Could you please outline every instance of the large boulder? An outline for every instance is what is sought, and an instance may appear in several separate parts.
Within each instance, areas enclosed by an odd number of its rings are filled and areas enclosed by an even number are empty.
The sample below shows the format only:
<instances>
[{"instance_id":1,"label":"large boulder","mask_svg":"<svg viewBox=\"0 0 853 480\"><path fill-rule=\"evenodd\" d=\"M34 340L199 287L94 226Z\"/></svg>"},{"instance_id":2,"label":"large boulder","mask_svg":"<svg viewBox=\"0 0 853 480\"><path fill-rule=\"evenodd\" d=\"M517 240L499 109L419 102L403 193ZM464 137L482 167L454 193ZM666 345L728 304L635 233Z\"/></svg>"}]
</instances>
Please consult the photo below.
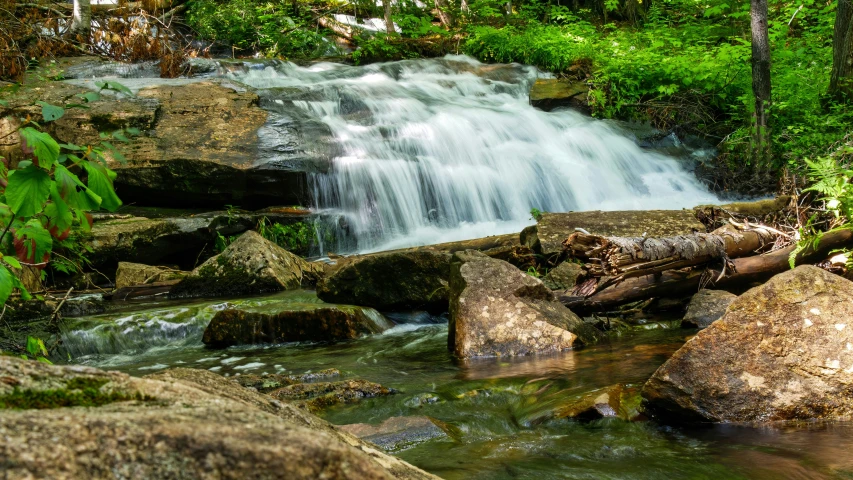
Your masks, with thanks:
<instances>
[{"instance_id":1,"label":"large boulder","mask_svg":"<svg viewBox=\"0 0 853 480\"><path fill-rule=\"evenodd\" d=\"M392 323L373 308L341 305L305 304L295 308L290 304L287 310L273 312L261 312L237 309L229 309L218 312L213 318L204 332L203 341L206 345L213 347L225 347L241 344L276 343L299 341L330 341L350 339L373 333L380 333L391 327Z\"/></svg>"},{"instance_id":2,"label":"large boulder","mask_svg":"<svg viewBox=\"0 0 853 480\"><path fill-rule=\"evenodd\" d=\"M220 254L210 259L194 270L170 291L170 295L178 297L213 296L234 296L296 289L314 283L320 273L320 265L310 263L267 240L254 231L248 231L232 243Z\"/></svg>"},{"instance_id":3,"label":"large boulder","mask_svg":"<svg viewBox=\"0 0 853 480\"><path fill-rule=\"evenodd\" d=\"M682 320L682 325L688 327L701 328L705 328L715 321L721 318L725 313L730 304L736 300L737 295L721 290L715 290L703 289L694 295L691 299L688 305L686 314Z\"/></svg>"},{"instance_id":4,"label":"large boulder","mask_svg":"<svg viewBox=\"0 0 853 480\"><path fill-rule=\"evenodd\" d=\"M337 265L329 267L317 287L318 297L327 302L368 306L384 311L423 309L441 311L447 308L447 281L450 269L450 254L427 250L415 250L379 254L340 259Z\"/></svg>"},{"instance_id":5,"label":"large boulder","mask_svg":"<svg viewBox=\"0 0 853 480\"><path fill-rule=\"evenodd\" d=\"M723 422L760 422L790 420L845 418L853 414L853 283L813 266L802 266L776 276L765 284L747 291L731 304L724 316L696 335L659 368L642 389L649 410L658 416L692 420Z\"/></svg>"},{"instance_id":6,"label":"large boulder","mask_svg":"<svg viewBox=\"0 0 853 480\"><path fill-rule=\"evenodd\" d=\"M177 478L262 479L364 479L433 479L437 478L383 452L299 408L256 393L210 371L184 369L168 370L147 378L133 378L124 374L77 366L56 366L10 357L0 357L0 455L3 472L10 478L122 478L147 479Z\"/></svg>"},{"instance_id":7,"label":"large boulder","mask_svg":"<svg viewBox=\"0 0 853 480\"><path fill-rule=\"evenodd\" d=\"M596 342L597 335L594 329L556 300L553 293L537 279L533 278L506 262L491 258L479 252L467 251L454 254L450 280L450 318L448 347L459 358L486 356L510 356L559 351L572 348L577 344Z\"/></svg>"}]
</instances>

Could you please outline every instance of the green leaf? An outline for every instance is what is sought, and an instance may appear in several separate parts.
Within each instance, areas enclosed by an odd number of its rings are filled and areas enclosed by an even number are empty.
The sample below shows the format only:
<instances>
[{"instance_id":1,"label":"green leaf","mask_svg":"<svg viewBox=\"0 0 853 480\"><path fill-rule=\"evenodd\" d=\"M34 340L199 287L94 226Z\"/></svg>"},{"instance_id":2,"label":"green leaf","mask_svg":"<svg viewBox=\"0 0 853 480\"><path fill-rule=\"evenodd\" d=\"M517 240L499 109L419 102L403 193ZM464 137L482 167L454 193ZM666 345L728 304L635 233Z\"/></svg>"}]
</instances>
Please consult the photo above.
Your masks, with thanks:
<instances>
[{"instance_id":1,"label":"green leaf","mask_svg":"<svg viewBox=\"0 0 853 480\"><path fill-rule=\"evenodd\" d=\"M5 193L8 205L16 216L29 217L42 211L43 205L50 193L51 180L48 173L32 165L31 165L21 170L15 170L9 173L8 182Z\"/></svg>"},{"instance_id":2,"label":"green leaf","mask_svg":"<svg viewBox=\"0 0 853 480\"><path fill-rule=\"evenodd\" d=\"M100 100L101 97L99 93L95 92L88 92L78 95L88 103L91 103Z\"/></svg>"},{"instance_id":3,"label":"green leaf","mask_svg":"<svg viewBox=\"0 0 853 480\"><path fill-rule=\"evenodd\" d=\"M122 164L126 164L127 162L126 157L113 145L109 142L106 141L102 141L101 144L111 151L113 158L118 161ZM125 140L127 140L126 138L125 136Z\"/></svg>"},{"instance_id":4,"label":"green leaf","mask_svg":"<svg viewBox=\"0 0 853 480\"><path fill-rule=\"evenodd\" d=\"M0 100L0 106L4 107L8 107L9 105L8 101L2 100Z\"/></svg>"},{"instance_id":5,"label":"green leaf","mask_svg":"<svg viewBox=\"0 0 853 480\"><path fill-rule=\"evenodd\" d=\"M67 203L62 198L58 191L57 183L52 183L51 188L50 197L52 202L47 205L44 210L45 214L48 218L48 227L51 229L55 228L54 236L57 236L71 228L73 221L73 215Z\"/></svg>"},{"instance_id":6,"label":"green leaf","mask_svg":"<svg viewBox=\"0 0 853 480\"><path fill-rule=\"evenodd\" d=\"M13 268L21 269L22 268L20 263L15 257L11 256L3 256L2 259L7 265Z\"/></svg>"},{"instance_id":7,"label":"green leaf","mask_svg":"<svg viewBox=\"0 0 853 480\"><path fill-rule=\"evenodd\" d=\"M84 167L89 176L88 181L89 188L102 199L100 206L109 211L114 211L120 207L122 203L116 194L113 187L113 178L115 178L115 173L98 163L94 162L84 162Z\"/></svg>"},{"instance_id":8,"label":"green leaf","mask_svg":"<svg viewBox=\"0 0 853 480\"><path fill-rule=\"evenodd\" d=\"M54 121L60 118L64 115L65 111L62 107L57 106L41 101L37 101L36 104L42 107L42 115L45 122L49 122Z\"/></svg>"},{"instance_id":9,"label":"green leaf","mask_svg":"<svg viewBox=\"0 0 853 480\"><path fill-rule=\"evenodd\" d=\"M59 144L48 134L37 130L31 127L27 127L19 130L19 134L26 144L28 148L32 149L41 166L47 169L57 160L60 152Z\"/></svg>"},{"instance_id":10,"label":"green leaf","mask_svg":"<svg viewBox=\"0 0 853 480\"><path fill-rule=\"evenodd\" d=\"M35 359L39 362L52 365L53 363L48 359L42 356L40 356Z\"/></svg>"},{"instance_id":11,"label":"green leaf","mask_svg":"<svg viewBox=\"0 0 853 480\"><path fill-rule=\"evenodd\" d=\"M27 339L27 344L26 348L27 352L34 356L38 356L40 355L47 356L48 352L42 340L36 337L28 336Z\"/></svg>"},{"instance_id":12,"label":"green leaf","mask_svg":"<svg viewBox=\"0 0 853 480\"><path fill-rule=\"evenodd\" d=\"M23 227L16 230L15 235L19 240L23 241L27 251L27 255L33 259L35 264L41 262L45 255L49 254L53 246L53 240L48 230L44 228L40 221L34 218L29 220Z\"/></svg>"},{"instance_id":13,"label":"green leaf","mask_svg":"<svg viewBox=\"0 0 853 480\"><path fill-rule=\"evenodd\" d=\"M84 210L99 210L102 201L101 197L94 192L81 181L78 177L63 166L57 165L54 172L54 176L57 186L57 191L62 199L73 209Z\"/></svg>"},{"instance_id":14,"label":"green leaf","mask_svg":"<svg viewBox=\"0 0 853 480\"><path fill-rule=\"evenodd\" d=\"M111 90L130 96L133 96L133 93L130 89L118 82L108 81L98 81L94 84L102 89Z\"/></svg>"},{"instance_id":15,"label":"green leaf","mask_svg":"<svg viewBox=\"0 0 853 480\"><path fill-rule=\"evenodd\" d=\"M4 264L0 264L0 304L5 304L12 292L12 288L14 275L12 273Z\"/></svg>"}]
</instances>

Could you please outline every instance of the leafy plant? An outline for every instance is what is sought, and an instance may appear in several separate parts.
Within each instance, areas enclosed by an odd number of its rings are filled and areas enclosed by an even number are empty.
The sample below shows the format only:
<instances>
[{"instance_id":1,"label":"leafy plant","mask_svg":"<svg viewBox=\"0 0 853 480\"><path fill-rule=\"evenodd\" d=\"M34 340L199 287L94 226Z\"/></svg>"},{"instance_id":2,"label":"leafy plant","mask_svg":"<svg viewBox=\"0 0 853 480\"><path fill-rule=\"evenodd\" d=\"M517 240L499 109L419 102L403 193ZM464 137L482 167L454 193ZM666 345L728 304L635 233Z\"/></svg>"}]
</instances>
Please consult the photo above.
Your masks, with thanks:
<instances>
[{"instance_id":1,"label":"leafy plant","mask_svg":"<svg viewBox=\"0 0 853 480\"><path fill-rule=\"evenodd\" d=\"M31 336L27 336L27 341L26 350L27 354L21 355L22 358L26 359L31 357L36 360L43 363L52 364L52 362L47 358L49 354L47 349L42 339Z\"/></svg>"},{"instance_id":2,"label":"leafy plant","mask_svg":"<svg viewBox=\"0 0 853 480\"><path fill-rule=\"evenodd\" d=\"M530 212L531 216L532 219L538 221L541 219L543 212L540 210L536 208L531 208Z\"/></svg>"},{"instance_id":3,"label":"leafy plant","mask_svg":"<svg viewBox=\"0 0 853 480\"><path fill-rule=\"evenodd\" d=\"M101 90L113 90L126 95L131 94L130 90L117 82L98 82L99 92L89 92L78 96L75 102L59 106L40 101L35 104L41 108L41 122L29 117L21 119L19 128L6 135L18 134L24 159L13 165L5 157L0 164L0 257L0 304L4 304L16 287L21 293L23 299L31 297L15 272L30 267L43 271L50 260L54 248L69 238L73 228L87 231L91 226L91 217L87 212L102 209L114 211L122 204L113 188L114 172L107 167L107 155L121 162L125 159L111 141L128 142L130 136L138 134L138 130L130 128L100 134L100 140L97 144L82 146L58 143L45 129L49 123L61 119L69 108L89 108L89 104L99 100ZM59 269L68 268L68 264L60 264Z\"/></svg>"}]
</instances>

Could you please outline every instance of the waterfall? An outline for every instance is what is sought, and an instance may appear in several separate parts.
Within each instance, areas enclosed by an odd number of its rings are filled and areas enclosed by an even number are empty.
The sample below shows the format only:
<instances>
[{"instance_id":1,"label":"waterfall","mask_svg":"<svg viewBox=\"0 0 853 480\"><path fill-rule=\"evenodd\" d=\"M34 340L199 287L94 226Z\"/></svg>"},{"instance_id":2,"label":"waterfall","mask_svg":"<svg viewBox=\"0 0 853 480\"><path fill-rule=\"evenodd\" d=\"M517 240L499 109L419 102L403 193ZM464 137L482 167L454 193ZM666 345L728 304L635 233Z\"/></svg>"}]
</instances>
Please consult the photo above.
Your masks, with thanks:
<instances>
[{"instance_id":1,"label":"waterfall","mask_svg":"<svg viewBox=\"0 0 853 480\"><path fill-rule=\"evenodd\" d=\"M228 72L229 77L257 89L271 114L323 123L329 132L328 167L313 174L314 208L337 213L341 219L335 226L337 243L323 246L327 251L370 251L517 232L531 223L530 210L550 211L640 209L677 209L717 201L677 159L638 147L636 140L615 124L596 120L570 109L546 113L529 106L527 91L540 73L533 67L518 65L485 65L465 56L450 56L440 59L414 60L357 67L326 63L303 67L288 63Z\"/></svg>"}]
</instances>

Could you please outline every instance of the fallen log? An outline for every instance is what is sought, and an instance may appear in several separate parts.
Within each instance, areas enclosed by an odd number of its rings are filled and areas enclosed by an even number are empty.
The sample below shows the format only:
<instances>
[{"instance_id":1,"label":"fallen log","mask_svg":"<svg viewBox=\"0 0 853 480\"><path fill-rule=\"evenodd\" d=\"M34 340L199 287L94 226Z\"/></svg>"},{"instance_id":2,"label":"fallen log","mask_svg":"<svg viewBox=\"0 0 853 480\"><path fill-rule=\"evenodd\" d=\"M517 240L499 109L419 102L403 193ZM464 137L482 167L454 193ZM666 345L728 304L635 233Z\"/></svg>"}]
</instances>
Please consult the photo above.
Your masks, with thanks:
<instances>
[{"instance_id":1,"label":"fallen log","mask_svg":"<svg viewBox=\"0 0 853 480\"><path fill-rule=\"evenodd\" d=\"M732 258L756 254L763 247L774 242L776 237L783 234L769 227L757 226L742 230L730 224L709 234L697 233L660 238L640 237L604 237L579 231L569 236L562 244L570 257L584 262L585 275L574 291L576 295L587 296L628 279L661 273L665 271L701 265L717 260L727 262Z\"/></svg>"},{"instance_id":2,"label":"fallen log","mask_svg":"<svg viewBox=\"0 0 853 480\"><path fill-rule=\"evenodd\" d=\"M655 297L672 297L688 295L706 287L721 289L744 286L754 282L759 282L790 268L789 257L797 249L796 244L787 248L766 254L734 259L724 273L722 268L679 270L673 270L637 278L631 278L587 297L571 295L564 295L559 298L562 303L579 315L593 312L609 310L624 304ZM845 229L827 233L814 245L808 247L797 254L794 263L796 265L819 262L824 259L835 249L853 246L853 230Z\"/></svg>"}]
</instances>

